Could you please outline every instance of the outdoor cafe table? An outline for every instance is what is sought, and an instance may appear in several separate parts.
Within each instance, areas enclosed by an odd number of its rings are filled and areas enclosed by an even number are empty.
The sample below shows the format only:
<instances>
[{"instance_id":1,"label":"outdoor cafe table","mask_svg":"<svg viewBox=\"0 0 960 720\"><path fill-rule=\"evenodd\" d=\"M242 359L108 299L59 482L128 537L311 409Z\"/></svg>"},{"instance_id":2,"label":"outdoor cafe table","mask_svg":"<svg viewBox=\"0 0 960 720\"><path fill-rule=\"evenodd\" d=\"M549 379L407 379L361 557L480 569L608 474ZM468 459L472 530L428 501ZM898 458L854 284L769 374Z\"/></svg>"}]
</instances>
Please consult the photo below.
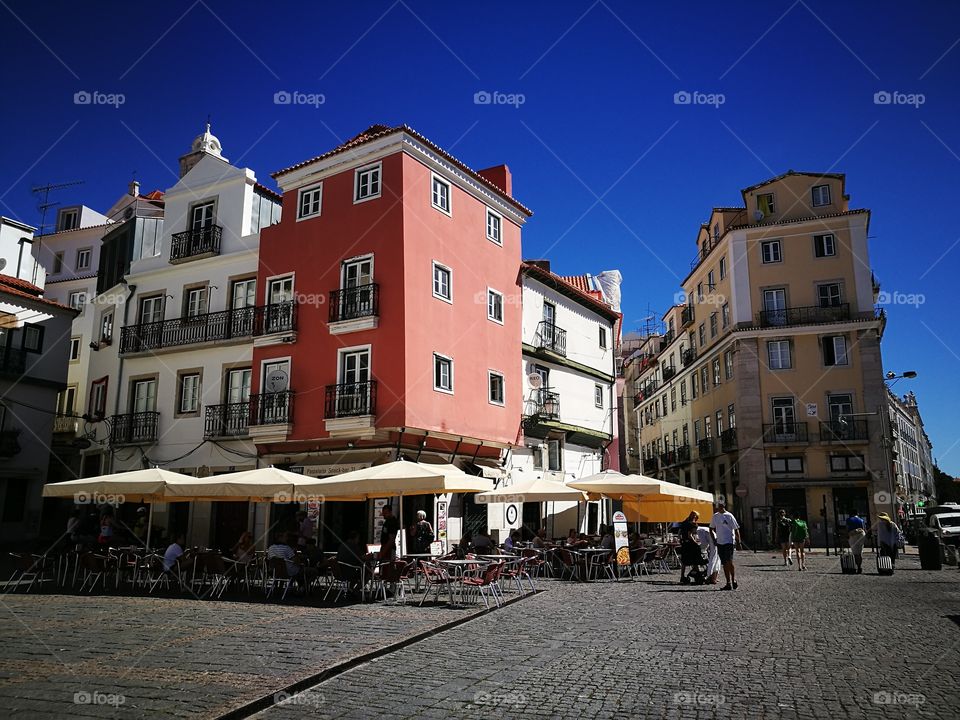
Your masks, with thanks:
<instances>
[{"instance_id":1,"label":"outdoor cafe table","mask_svg":"<svg viewBox=\"0 0 960 720\"><path fill-rule=\"evenodd\" d=\"M406 553L400 558L403 560L412 560L414 565L414 591L419 592L419 586L420 574L418 570L422 561L428 560L442 556L442 553Z\"/></svg>"},{"instance_id":2,"label":"outdoor cafe table","mask_svg":"<svg viewBox=\"0 0 960 720\"><path fill-rule=\"evenodd\" d=\"M438 562L443 565L452 569L458 581L459 593L460 600L459 605L463 606L463 586L462 582L465 570L470 566L474 566L478 569L485 568L493 563L489 561L477 558L475 559L461 559L439 560ZM452 606L458 604L451 602Z\"/></svg>"}]
</instances>

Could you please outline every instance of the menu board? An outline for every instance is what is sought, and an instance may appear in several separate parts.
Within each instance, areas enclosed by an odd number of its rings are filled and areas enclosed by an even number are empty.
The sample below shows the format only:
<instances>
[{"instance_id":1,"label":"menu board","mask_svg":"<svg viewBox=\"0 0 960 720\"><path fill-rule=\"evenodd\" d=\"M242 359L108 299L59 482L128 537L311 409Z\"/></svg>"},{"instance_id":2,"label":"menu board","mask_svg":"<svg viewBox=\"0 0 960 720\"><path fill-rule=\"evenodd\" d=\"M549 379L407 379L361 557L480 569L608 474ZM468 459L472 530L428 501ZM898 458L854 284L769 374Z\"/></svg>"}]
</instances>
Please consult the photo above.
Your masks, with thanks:
<instances>
[{"instance_id":1,"label":"menu board","mask_svg":"<svg viewBox=\"0 0 960 720\"><path fill-rule=\"evenodd\" d=\"M617 563L622 566L630 564L630 557L629 544L626 515L619 511L614 514L614 534Z\"/></svg>"}]
</instances>

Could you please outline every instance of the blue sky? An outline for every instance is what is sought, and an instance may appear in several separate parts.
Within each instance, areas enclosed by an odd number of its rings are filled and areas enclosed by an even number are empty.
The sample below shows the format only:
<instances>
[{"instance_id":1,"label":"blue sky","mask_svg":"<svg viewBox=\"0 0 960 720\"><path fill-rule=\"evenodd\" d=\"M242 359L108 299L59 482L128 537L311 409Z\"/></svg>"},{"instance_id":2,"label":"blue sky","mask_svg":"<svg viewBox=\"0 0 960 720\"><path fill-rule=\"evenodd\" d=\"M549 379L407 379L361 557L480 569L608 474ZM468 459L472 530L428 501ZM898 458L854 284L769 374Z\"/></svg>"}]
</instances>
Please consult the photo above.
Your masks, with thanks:
<instances>
[{"instance_id":1,"label":"blue sky","mask_svg":"<svg viewBox=\"0 0 960 720\"><path fill-rule=\"evenodd\" d=\"M513 173L515 195L536 213L524 232L524 256L549 257L563 274L618 268L623 274L625 329L637 328L649 311L659 315L671 302L695 249L693 237L712 206L740 204L739 189L789 169L845 172L852 206L871 208L871 262L886 291L923 301L891 305L883 348L886 370L917 370L919 378L898 382L896 391L915 390L942 468L960 474L960 437L949 410L960 403L960 328L952 312L960 249L960 228L951 216L960 188L960 5L943 3L835 2L756 3L486 2L473 6L438 2L328 3L199 2L101 4L100 18L76 2L3 1L5 61L0 67L5 103L0 118L0 213L37 223L33 185L82 179L86 185L59 193L55 199L104 209L123 192L134 170L145 189L166 188L175 182L176 162L209 115L230 161L253 168L268 186L270 172L324 151L374 122L409 124L477 169L506 161ZM674 94L683 91L723 95L721 105L675 105ZM124 95L120 106L75 104L74 95L82 91ZM273 96L284 91L324 96L322 105L277 105ZM522 104L474 104L480 91L522 95ZM874 94L883 91L923 96L910 104L875 104Z\"/></svg>"}]
</instances>

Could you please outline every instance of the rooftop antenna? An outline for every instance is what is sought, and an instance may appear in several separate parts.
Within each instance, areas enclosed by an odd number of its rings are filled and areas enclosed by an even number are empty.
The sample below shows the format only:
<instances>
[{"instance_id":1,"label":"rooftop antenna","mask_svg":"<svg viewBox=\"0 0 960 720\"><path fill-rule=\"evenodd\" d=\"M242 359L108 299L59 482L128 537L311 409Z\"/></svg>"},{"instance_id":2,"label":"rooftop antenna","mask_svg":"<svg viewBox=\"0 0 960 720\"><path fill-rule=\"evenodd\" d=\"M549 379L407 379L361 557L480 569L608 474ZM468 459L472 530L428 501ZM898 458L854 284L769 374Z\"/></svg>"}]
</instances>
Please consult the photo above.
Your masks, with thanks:
<instances>
[{"instance_id":1,"label":"rooftop antenna","mask_svg":"<svg viewBox=\"0 0 960 720\"><path fill-rule=\"evenodd\" d=\"M38 236L42 238L45 233L46 223L45 219L48 209L60 203L49 201L50 191L78 185L84 183L84 181L70 181L62 183L49 183L45 185L31 188L31 192L41 198L36 208L40 211L41 217L38 229ZM35 285L38 279L38 262L34 262L32 281ZM39 240L36 249L36 256L39 260L42 240Z\"/></svg>"}]
</instances>

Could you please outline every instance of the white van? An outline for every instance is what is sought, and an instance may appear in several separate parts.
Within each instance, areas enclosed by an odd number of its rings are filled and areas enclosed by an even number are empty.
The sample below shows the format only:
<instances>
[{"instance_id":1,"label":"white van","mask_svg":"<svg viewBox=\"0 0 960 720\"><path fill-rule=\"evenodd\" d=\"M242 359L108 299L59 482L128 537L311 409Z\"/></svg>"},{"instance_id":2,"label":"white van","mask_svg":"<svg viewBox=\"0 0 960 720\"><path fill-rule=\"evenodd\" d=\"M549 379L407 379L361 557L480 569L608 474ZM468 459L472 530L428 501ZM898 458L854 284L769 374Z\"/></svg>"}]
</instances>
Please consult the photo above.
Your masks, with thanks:
<instances>
[{"instance_id":1,"label":"white van","mask_svg":"<svg viewBox=\"0 0 960 720\"><path fill-rule=\"evenodd\" d=\"M928 527L930 531L939 537L942 543L947 544L960 545L960 512L950 512L930 515L928 518Z\"/></svg>"}]
</instances>

